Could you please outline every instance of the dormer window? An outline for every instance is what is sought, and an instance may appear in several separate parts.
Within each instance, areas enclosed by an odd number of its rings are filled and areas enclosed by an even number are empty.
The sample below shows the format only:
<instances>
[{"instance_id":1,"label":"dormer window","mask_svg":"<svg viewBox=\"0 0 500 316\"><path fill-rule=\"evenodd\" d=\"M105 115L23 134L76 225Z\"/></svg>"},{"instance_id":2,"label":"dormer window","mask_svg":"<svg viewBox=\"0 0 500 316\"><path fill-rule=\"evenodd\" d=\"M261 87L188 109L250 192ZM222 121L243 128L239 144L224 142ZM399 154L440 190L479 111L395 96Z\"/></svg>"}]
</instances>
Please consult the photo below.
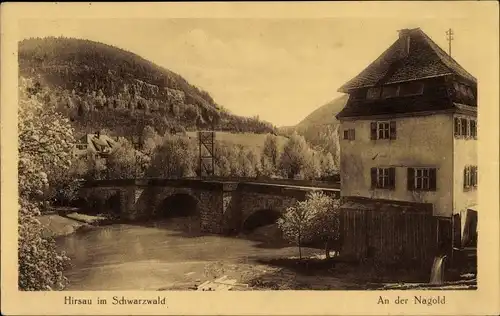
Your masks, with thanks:
<instances>
[{"instance_id":1,"label":"dormer window","mask_svg":"<svg viewBox=\"0 0 500 316\"><path fill-rule=\"evenodd\" d=\"M390 98L397 97L399 94L399 85L390 85L388 86L384 86L382 90L382 98Z\"/></svg>"},{"instance_id":2,"label":"dormer window","mask_svg":"<svg viewBox=\"0 0 500 316\"><path fill-rule=\"evenodd\" d=\"M366 96L367 99L371 100L380 99L380 98L385 99L397 97L410 96L419 95L423 94L424 86L424 82L417 82L409 82L398 84L394 84L381 87L373 87L368 89Z\"/></svg>"},{"instance_id":3,"label":"dormer window","mask_svg":"<svg viewBox=\"0 0 500 316\"><path fill-rule=\"evenodd\" d=\"M471 87L467 85L458 82L454 82L453 84L454 88L454 96L459 99L459 102L466 102L466 103L470 102L474 103L475 99L474 93Z\"/></svg>"},{"instance_id":4,"label":"dormer window","mask_svg":"<svg viewBox=\"0 0 500 316\"><path fill-rule=\"evenodd\" d=\"M373 87L368 89L366 98L371 100L375 99L379 99L380 97L381 92L381 88L379 87Z\"/></svg>"},{"instance_id":5,"label":"dormer window","mask_svg":"<svg viewBox=\"0 0 500 316\"><path fill-rule=\"evenodd\" d=\"M424 86L425 85L421 82L408 82L400 85L399 95L402 96L406 96L419 95L423 94Z\"/></svg>"}]
</instances>

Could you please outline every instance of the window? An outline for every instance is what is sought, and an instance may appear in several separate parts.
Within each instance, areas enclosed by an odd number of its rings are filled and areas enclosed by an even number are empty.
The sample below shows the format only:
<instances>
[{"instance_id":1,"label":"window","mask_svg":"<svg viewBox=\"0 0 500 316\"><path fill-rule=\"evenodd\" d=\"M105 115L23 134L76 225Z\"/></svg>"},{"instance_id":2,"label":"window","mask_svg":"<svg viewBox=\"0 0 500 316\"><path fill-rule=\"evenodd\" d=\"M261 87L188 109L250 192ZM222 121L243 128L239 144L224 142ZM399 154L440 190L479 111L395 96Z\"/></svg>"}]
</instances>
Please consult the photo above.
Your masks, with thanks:
<instances>
[{"instance_id":1,"label":"window","mask_svg":"<svg viewBox=\"0 0 500 316\"><path fill-rule=\"evenodd\" d=\"M455 118L454 131L455 138L456 137L471 138L477 139L477 122L475 119L459 118Z\"/></svg>"},{"instance_id":2,"label":"window","mask_svg":"<svg viewBox=\"0 0 500 316\"><path fill-rule=\"evenodd\" d=\"M396 122L394 121L381 121L379 122L372 122L371 125L371 138L372 140L381 139L396 139Z\"/></svg>"},{"instance_id":3,"label":"window","mask_svg":"<svg viewBox=\"0 0 500 316\"><path fill-rule=\"evenodd\" d=\"M344 129L343 136L344 136L343 139L346 140L355 140L355 129L346 129L345 131Z\"/></svg>"},{"instance_id":4,"label":"window","mask_svg":"<svg viewBox=\"0 0 500 316\"><path fill-rule=\"evenodd\" d=\"M474 188L477 187L477 166L466 166L464 169L464 188L465 190L469 190Z\"/></svg>"},{"instance_id":5,"label":"window","mask_svg":"<svg viewBox=\"0 0 500 316\"><path fill-rule=\"evenodd\" d=\"M475 120L470 120L470 136L475 139L477 138L477 125Z\"/></svg>"},{"instance_id":6,"label":"window","mask_svg":"<svg viewBox=\"0 0 500 316\"><path fill-rule=\"evenodd\" d=\"M474 101L475 97L473 89L469 86L461 83L455 82L453 83L454 89L454 96L459 99L462 102Z\"/></svg>"},{"instance_id":7,"label":"window","mask_svg":"<svg viewBox=\"0 0 500 316\"><path fill-rule=\"evenodd\" d=\"M372 188L389 189L395 189L395 168L371 168L371 184Z\"/></svg>"},{"instance_id":8,"label":"window","mask_svg":"<svg viewBox=\"0 0 500 316\"><path fill-rule=\"evenodd\" d=\"M461 136L461 119L459 118L455 118L455 136L457 137Z\"/></svg>"},{"instance_id":9,"label":"window","mask_svg":"<svg viewBox=\"0 0 500 316\"><path fill-rule=\"evenodd\" d=\"M461 120L461 136L466 137L468 136L468 123L467 119L463 118Z\"/></svg>"},{"instance_id":10,"label":"window","mask_svg":"<svg viewBox=\"0 0 500 316\"><path fill-rule=\"evenodd\" d=\"M424 84L421 82L409 82L407 83L401 84L399 90L399 96L407 96L418 95L423 94Z\"/></svg>"},{"instance_id":11,"label":"window","mask_svg":"<svg viewBox=\"0 0 500 316\"><path fill-rule=\"evenodd\" d=\"M348 140L349 138L349 130L344 130L343 134L343 138L344 140Z\"/></svg>"},{"instance_id":12,"label":"window","mask_svg":"<svg viewBox=\"0 0 500 316\"><path fill-rule=\"evenodd\" d=\"M381 88L379 87L372 87L374 88L369 88L367 92L366 98L369 99L373 100L374 99L379 99L380 97L381 92Z\"/></svg>"},{"instance_id":13,"label":"window","mask_svg":"<svg viewBox=\"0 0 500 316\"><path fill-rule=\"evenodd\" d=\"M470 99L474 99L475 98L474 95L473 90L469 87L467 87L467 94Z\"/></svg>"},{"instance_id":14,"label":"window","mask_svg":"<svg viewBox=\"0 0 500 316\"><path fill-rule=\"evenodd\" d=\"M389 122L378 122L377 125L377 138L380 139L389 139L389 131L390 129Z\"/></svg>"},{"instance_id":15,"label":"window","mask_svg":"<svg viewBox=\"0 0 500 316\"><path fill-rule=\"evenodd\" d=\"M397 97L399 94L399 85L391 85L387 86L384 86L382 90L382 98L388 98Z\"/></svg>"},{"instance_id":16,"label":"window","mask_svg":"<svg viewBox=\"0 0 500 316\"><path fill-rule=\"evenodd\" d=\"M408 168L407 180L408 186L408 190L415 191L436 191L436 168Z\"/></svg>"}]
</instances>

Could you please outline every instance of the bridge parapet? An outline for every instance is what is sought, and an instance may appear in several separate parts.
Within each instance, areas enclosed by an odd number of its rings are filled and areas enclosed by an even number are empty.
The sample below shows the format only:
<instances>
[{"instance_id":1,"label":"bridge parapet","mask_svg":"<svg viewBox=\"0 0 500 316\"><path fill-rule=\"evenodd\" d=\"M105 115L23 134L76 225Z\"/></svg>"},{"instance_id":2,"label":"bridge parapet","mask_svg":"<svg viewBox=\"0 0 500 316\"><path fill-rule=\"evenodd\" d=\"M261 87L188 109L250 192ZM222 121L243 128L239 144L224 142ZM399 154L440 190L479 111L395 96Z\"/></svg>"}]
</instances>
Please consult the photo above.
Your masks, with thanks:
<instances>
[{"instance_id":1,"label":"bridge parapet","mask_svg":"<svg viewBox=\"0 0 500 316\"><path fill-rule=\"evenodd\" d=\"M340 198L340 189L335 185L317 187L304 185L304 182L275 183L224 181L216 179L162 179L152 178L150 179L120 179L87 181L83 184L84 189L101 189L119 191L122 217L131 220L153 218L159 214L158 209L164 200L170 196L181 194L191 195L197 202L199 214L201 221L201 229L206 232L219 233L234 231L238 231L245 219L255 212L264 209L271 209L281 213L297 201L304 200L310 191L321 191L336 198Z\"/></svg>"}]
</instances>

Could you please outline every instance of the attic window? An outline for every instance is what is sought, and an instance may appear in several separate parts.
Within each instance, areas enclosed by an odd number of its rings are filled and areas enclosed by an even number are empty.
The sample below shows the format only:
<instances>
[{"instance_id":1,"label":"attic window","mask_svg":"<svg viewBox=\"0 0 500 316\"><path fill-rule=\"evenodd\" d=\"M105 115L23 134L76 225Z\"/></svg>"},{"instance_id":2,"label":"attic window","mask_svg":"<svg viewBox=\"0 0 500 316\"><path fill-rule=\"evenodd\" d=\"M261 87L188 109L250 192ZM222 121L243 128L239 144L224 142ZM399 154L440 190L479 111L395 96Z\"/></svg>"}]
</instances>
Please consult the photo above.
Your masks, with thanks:
<instances>
[{"instance_id":1,"label":"attic window","mask_svg":"<svg viewBox=\"0 0 500 316\"><path fill-rule=\"evenodd\" d=\"M379 87L372 87L374 88L369 88L367 92L366 98L371 100L375 99L379 99L380 97L381 92L381 88Z\"/></svg>"},{"instance_id":2,"label":"attic window","mask_svg":"<svg viewBox=\"0 0 500 316\"><path fill-rule=\"evenodd\" d=\"M390 85L388 86L384 86L382 90L382 98L390 98L397 97L399 94L399 85Z\"/></svg>"},{"instance_id":3,"label":"attic window","mask_svg":"<svg viewBox=\"0 0 500 316\"><path fill-rule=\"evenodd\" d=\"M423 93L424 85L422 82L407 82L409 83L404 83L400 85L399 94L401 96L405 96L420 95Z\"/></svg>"},{"instance_id":4,"label":"attic window","mask_svg":"<svg viewBox=\"0 0 500 316\"><path fill-rule=\"evenodd\" d=\"M455 97L456 97L463 100L462 102L472 101L475 100L474 92L470 86L461 83L455 82L453 83L455 92L454 93Z\"/></svg>"}]
</instances>

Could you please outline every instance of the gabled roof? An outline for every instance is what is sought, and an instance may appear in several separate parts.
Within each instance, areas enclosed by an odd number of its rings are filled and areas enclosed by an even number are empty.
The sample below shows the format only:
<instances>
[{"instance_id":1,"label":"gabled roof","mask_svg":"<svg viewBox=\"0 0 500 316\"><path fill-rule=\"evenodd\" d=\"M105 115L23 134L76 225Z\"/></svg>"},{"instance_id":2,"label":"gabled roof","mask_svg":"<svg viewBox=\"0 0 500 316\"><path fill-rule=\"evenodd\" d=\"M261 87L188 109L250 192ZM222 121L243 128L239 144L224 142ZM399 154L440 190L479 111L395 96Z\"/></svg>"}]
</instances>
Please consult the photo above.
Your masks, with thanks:
<instances>
[{"instance_id":1,"label":"gabled roof","mask_svg":"<svg viewBox=\"0 0 500 316\"><path fill-rule=\"evenodd\" d=\"M106 135L101 135L100 134L98 138L96 134L87 134L83 137L82 142L86 144L91 148L97 152L103 153L107 153L111 152L111 151L116 144L116 141L114 140L110 137Z\"/></svg>"},{"instance_id":2,"label":"gabled roof","mask_svg":"<svg viewBox=\"0 0 500 316\"><path fill-rule=\"evenodd\" d=\"M409 47L408 54L404 55L402 42L404 39L400 38L393 43L385 52L374 61L357 76L349 81L337 91L347 93L354 89L369 87L380 85L448 75L456 75L470 82L475 83L477 82L476 78L469 73L425 34L419 27L415 29L405 30L409 38Z\"/></svg>"}]
</instances>

